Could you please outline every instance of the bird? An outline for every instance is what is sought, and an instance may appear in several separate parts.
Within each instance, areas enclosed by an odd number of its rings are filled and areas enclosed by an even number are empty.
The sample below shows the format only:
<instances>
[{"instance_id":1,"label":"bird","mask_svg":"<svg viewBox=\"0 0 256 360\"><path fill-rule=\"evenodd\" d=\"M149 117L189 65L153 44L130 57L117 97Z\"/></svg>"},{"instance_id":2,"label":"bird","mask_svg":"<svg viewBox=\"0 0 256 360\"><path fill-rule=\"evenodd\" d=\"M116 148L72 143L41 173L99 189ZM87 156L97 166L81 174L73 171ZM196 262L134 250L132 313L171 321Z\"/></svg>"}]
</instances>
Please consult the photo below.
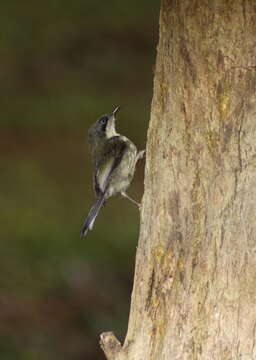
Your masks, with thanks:
<instances>
[{"instance_id":1,"label":"bird","mask_svg":"<svg viewBox=\"0 0 256 360\"><path fill-rule=\"evenodd\" d=\"M133 142L126 137L117 133L115 124L116 120L116 115L121 106L117 106L112 113L100 116L93 125L89 128L88 135L88 140L92 159L94 188L96 196L96 200L84 222L80 234L81 237L85 237L89 231L93 229L95 220L100 210L104 204L109 198L119 194L128 199L140 208L140 204L127 195L126 191L132 181L135 171L137 161L145 156L145 150L139 151Z\"/></svg>"}]
</instances>

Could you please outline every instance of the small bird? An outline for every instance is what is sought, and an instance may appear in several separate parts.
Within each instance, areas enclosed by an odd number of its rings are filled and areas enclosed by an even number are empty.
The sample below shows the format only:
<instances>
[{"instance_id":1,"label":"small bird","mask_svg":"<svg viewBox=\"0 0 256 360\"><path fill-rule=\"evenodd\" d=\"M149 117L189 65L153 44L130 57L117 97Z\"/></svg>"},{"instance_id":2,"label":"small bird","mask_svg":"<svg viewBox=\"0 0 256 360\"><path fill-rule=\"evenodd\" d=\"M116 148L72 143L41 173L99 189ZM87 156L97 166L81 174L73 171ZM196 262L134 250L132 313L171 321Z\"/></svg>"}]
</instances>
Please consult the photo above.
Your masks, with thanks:
<instances>
[{"instance_id":1,"label":"small bird","mask_svg":"<svg viewBox=\"0 0 256 360\"><path fill-rule=\"evenodd\" d=\"M90 147L93 165L93 169L94 187L96 195L96 202L91 208L80 233L81 237L85 237L90 229L92 230L96 217L107 199L120 193L122 196L127 198L140 207L140 204L128 196L126 192L133 178L137 161L144 157L145 150L138 152L133 142L126 137L117 133L115 127L115 117L120 108L118 105L111 114L101 116L90 128L88 134L88 139Z\"/></svg>"}]
</instances>

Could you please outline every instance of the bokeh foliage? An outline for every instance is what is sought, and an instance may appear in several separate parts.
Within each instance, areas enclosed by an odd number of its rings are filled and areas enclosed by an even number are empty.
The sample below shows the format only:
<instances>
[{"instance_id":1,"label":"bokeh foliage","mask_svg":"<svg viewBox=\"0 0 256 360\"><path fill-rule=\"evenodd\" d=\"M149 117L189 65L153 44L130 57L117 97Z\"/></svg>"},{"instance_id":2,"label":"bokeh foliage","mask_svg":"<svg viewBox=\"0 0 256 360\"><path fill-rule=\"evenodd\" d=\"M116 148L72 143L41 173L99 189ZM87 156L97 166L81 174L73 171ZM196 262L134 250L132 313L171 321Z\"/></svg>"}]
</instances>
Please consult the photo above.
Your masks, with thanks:
<instances>
[{"instance_id":1,"label":"bokeh foliage","mask_svg":"<svg viewBox=\"0 0 256 360\"><path fill-rule=\"evenodd\" d=\"M79 239L79 231L85 215L94 198L91 182L91 166L86 141L88 127L101 114L112 110L115 105L122 105L118 118L118 129L135 141L139 148L144 148L152 94L152 82L159 7L159 3L152 0L122 2L113 0L106 2L97 0L55 1L47 0L43 2L4 0L0 6L0 103L1 107L0 134L0 218L1 222L0 267L0 358L4 360L79 359L98 360L104 358L98 345L99 332L112 329L122 338L127 326L129 306L139 222L138 210L126 200L118 198L109 201L97 220L95 228L86 239ZM143 161L139 166L130 194L139 199L143 192Z\"/></svg>"}]
</instances>

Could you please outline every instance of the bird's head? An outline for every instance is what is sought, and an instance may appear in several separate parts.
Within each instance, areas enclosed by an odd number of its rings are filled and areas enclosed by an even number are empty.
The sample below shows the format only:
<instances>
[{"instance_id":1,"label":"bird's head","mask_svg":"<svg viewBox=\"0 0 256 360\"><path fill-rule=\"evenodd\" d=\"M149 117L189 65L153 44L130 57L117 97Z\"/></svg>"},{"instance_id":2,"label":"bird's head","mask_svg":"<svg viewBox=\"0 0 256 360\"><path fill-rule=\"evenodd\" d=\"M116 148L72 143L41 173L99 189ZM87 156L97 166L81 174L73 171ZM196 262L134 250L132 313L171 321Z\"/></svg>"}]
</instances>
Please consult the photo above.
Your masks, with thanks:
<instances>
[{"instance_id":1,"label":"bird's head","mask_svg":"<svg viewBox=\"0 0 256 360\"><path fill-rule=\"evenodd\" d=\"M118 111L119 111L120 107L119 106L115 108L113 112L109 114L103 115L97 119L96 123L92 126L90 130L91 136L95 136L93 135L109 138L116 135L117 134L115 128L115 116Z\"/></svg>"}]
</instances>

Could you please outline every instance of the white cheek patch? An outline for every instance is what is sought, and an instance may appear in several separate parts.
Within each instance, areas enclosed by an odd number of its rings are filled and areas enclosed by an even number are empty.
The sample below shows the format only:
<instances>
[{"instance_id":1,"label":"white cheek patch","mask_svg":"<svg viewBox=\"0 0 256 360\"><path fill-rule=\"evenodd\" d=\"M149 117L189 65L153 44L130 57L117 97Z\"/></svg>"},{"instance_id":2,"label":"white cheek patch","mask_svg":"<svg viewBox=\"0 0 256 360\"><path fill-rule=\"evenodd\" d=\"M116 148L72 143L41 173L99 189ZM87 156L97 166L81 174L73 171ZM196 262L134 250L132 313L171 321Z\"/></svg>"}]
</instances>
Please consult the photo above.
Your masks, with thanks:
<instances>
[{"instance_id":1,"label":"white cheek patch","mask_svg":"<svg viewBox=\"0 0 256 360\"><path fill-rule=\"evenodd\" d=\"M108 121L106 129L106 137L109 138L113 137L113 136L117 135L115 128L115 118L113 115Z\"/></svg>"}]
</instances>

